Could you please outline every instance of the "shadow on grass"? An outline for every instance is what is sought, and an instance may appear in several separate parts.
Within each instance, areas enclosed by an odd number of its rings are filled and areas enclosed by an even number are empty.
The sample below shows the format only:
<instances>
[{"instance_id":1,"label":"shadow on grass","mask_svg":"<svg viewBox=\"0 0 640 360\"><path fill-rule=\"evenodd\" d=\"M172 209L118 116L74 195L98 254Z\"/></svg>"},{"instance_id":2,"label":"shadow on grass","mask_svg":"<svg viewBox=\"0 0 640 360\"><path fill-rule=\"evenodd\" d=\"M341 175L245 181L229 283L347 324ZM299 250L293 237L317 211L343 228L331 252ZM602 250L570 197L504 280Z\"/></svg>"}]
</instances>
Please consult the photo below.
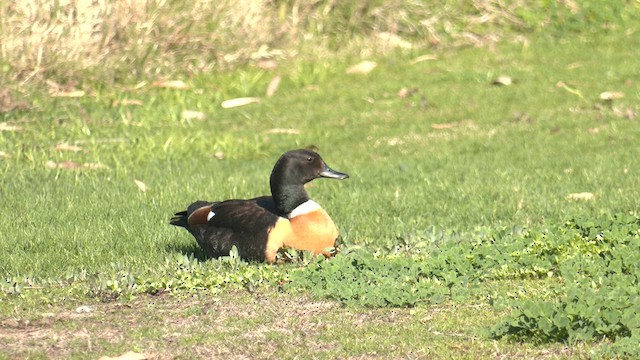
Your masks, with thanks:
<instances>
[{"instance_id":1,"label":"shadow on grass","mask_svg":"<svg viewBox=\"0 0 640 360\"><path fill-rule=\"evenodd\" d=\"M199 261L205 261L211 259L211 257L206 255L203 250L199 247L197 243L188 243L190 244L178 243L168 244L166 248L169 252L176 252L180 253L189 257L193 257Z\"/></svg>"}]
</instances>

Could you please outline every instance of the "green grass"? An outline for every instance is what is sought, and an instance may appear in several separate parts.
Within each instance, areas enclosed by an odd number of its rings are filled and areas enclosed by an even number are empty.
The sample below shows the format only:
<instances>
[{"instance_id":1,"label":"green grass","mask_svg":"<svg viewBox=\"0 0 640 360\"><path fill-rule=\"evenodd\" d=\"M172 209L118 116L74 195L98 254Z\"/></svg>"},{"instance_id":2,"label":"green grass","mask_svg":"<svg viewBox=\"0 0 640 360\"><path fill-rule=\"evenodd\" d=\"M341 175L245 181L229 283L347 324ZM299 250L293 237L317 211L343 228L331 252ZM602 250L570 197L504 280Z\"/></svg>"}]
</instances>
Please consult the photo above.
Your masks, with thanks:
<instances>
[{"instance_id":1,"label":"green grass","mask_svg":"<svg viewBox=\"0 0 640 360\"><path fill-rule=\"evenodd\" d=\"M227 74L201 74L188 79L190 90L97 88L92 95L76 99L52 98L35 90L29 98L31 108L1 114L0 121L20 126L24 131L0 131L0 177L0 248L2 285L0 315L3 324L31 320L34 327L55 335L87 328L93 343L66 337L52 357L84 357L94 354L117 354L129 350L166 349L170 356L208 357L212 348L237 356L265 353L280 357L390 357L461 358L505 356L536 356L583 357L601 345L598 341L567 344L494 341L487 330L517 306L505 301L503 310L490 306L490 299L552 298L559 278L521 278L465 283L475 289L462 299L444 297L436 306L426 299L396 309L359 307L357 301L346 308L308 297L311 288L281 285L318 264L312 259L281 267L226 261L197 261L201 255L189 233L167 225L172 214L197 199L245 198L268 193L268 178L275 159L285 150L315 145L329 165L352 176L345 182L315 181L308 192L329 211L344 237L344 250L373 254L372 264L402 264L404 257L429 263L433 244L468 244L494 235L497 242L514 240L494 234L505 229L528 228L539 234L575 218L597 219L619 213L638 213L640 155L637 144L640 97L639 37L605 33L590 36L574 35L559 39L534 36L528 44L502 43L494 49L474 48L439 51L438 60L411 64L412 59L424 53L418 50L377 58L378 67L369 75L344 75L345 68L361 59L352 58L281 64L282 84L273 99L262 96L274 73L249 67ZM0 356L24 355L47 356L48 346L32 344L0 351ZM261 96L263 102L234 109L221 109L220 101L241 96ZM48 161L104 164L96 170L49 169ZM94 302L99 309L84 319L71 316L76 305ZM626 96L609 104L598 99L603 91L622 91ZM76 153L54 150L59 142L77 143L84 150ZM207 120L182 120L183 109L207 113ZM595 193L594 201L568 201L566 195L581 192ZM234 307L246 308L251 316L215 316ZM514 86L496 86L491 83L500 74L514 78ZM139 99L143 105L113 107L114 100ZM175 332L175 347L152 340ZM296 128L301 134L270 134L272 128ZM410 98L396 96L402 87L420 89ZM303 305L328 307L308 318ZM93 321L102 317L114 323L105 328ZM150 188L142 193L133 180L141 180ZM62 318L58 324L43 314L49 311ZM171 296L154 298L143 294L170 292ZM131 328L132 318L149 321ZM166 304L158 316L155 299ZM337 264L345 260L354 253L338 255ZM282 312L286 324L274 327ZM1 329L10 340L19 335ZM176 306L186 297L189 308ZM223 152L224 160L215 159L215 152ZM191 322L184 334L181 321ZM398 330L389 337L387 326ZM260 310L272 306L273 313Z\"/></svg>"}]
</instances>

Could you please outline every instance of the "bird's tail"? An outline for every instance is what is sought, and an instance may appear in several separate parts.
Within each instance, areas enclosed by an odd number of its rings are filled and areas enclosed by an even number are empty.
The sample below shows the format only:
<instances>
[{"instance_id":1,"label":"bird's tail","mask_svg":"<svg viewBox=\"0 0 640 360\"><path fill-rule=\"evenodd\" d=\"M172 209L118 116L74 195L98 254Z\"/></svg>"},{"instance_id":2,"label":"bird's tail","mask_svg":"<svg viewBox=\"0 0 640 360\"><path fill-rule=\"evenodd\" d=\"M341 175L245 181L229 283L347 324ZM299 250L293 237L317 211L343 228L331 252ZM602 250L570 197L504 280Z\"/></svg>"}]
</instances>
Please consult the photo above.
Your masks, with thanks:
<instances>
[{"instance_id":1,"label":"bird's tail","mask_svg":"<svg viewBox=\"0 0 640 360\"><path fill-rule=\"evenodd\" d=\"M183 227L188 229L189 226L188 221L188 215L187 211L182 211L174 214L174 217L170 220L170 224L176 226Z\"/></svg>"},{"instance_id":2,"label":"bird's tail","mask_svg":"<svg viewBox=\"0 0 640 360\"><path fill-rule=\"evenodd\" d=\"M188 206L187 210L175 213L173 218L170 220L170 224L176 226L183 227L189 230L189 224L188 220L190 215L195 211L204 206L212 205L216 203L199 200Z\"/></svg>"}]
</instances>

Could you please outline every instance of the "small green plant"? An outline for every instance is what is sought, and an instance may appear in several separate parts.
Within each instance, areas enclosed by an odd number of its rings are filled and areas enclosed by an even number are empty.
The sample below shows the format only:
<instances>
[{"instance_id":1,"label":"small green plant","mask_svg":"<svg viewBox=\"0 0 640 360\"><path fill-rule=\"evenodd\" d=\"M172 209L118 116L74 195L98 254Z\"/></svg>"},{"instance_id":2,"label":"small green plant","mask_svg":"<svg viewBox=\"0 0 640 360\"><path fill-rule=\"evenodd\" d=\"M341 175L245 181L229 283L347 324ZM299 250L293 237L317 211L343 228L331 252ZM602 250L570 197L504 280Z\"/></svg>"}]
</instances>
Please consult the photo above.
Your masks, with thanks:
<instances>
[{"instance_id":1,"label":"small green plant","mask_svg":"<svg viewBox=\"0 0 640 360\"><path fill-rule=\"evenodd\" d=\"M567 222L567 227L576 231L584 243L597 243L597 251L579 252L560 266L560 275L564 282L555 289L558 299L550 301L525 301L516 305L516 310L503 322L492 331L495 337L507 336L515 339L539 342L566 342L589 341L607 339L616 343L621 340L625 342L610 348L606 351L627 351L626 343L631 339L637 344L640 339L640 261L640 218L629 214L624 214L613 217L593 220L578 219Z\"/></svg>"},{"instance_id":2,"label":"small green plant","mask_svg":"<svg viewBox=\"0 0 640 360\"><path fill-rule=\"evenodd\" d=\"M317 296L333 299L348 305L353 305L375 307L391 307L413 306L420 302L429 302L436 303L454 297L460 297L466 294L464 287L465 280L454 268L447 272L435 273L428 262L406 257L386 257L378 258L368 252L360 250L340 255L330 261L324 261L320 259L306 267L292 272L289 278L290 282L285 285L285 289L294 290L302 288L310 291Z\"/></svg>"}]
</instances>

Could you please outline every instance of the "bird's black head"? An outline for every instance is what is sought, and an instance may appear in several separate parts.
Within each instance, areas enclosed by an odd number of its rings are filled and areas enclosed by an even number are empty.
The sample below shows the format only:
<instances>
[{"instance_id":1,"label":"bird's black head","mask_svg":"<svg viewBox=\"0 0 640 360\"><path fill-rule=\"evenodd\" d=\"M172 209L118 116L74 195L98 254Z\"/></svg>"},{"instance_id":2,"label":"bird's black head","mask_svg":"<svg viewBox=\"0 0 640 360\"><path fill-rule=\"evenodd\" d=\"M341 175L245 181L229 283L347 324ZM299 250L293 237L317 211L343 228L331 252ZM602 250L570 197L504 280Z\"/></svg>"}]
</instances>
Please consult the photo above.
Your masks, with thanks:
<instances>
[{"instance_id":1,"label":"bird's black head","mask_svg":"<svg viewBox=\"0 0 640 360\"><path fill-rule=\"evenodd\" d=\"M303 149L285 152L276 163L273 169L270 180L271 189L274 200L279 209L285 213L289 212L302 203L309 199L304 188L305 184L317 178L322 177L342 180L348 178L347 174L336 171L330 168L324 161L319 154L314 151Z\"/></svg>"}]
</instances>

